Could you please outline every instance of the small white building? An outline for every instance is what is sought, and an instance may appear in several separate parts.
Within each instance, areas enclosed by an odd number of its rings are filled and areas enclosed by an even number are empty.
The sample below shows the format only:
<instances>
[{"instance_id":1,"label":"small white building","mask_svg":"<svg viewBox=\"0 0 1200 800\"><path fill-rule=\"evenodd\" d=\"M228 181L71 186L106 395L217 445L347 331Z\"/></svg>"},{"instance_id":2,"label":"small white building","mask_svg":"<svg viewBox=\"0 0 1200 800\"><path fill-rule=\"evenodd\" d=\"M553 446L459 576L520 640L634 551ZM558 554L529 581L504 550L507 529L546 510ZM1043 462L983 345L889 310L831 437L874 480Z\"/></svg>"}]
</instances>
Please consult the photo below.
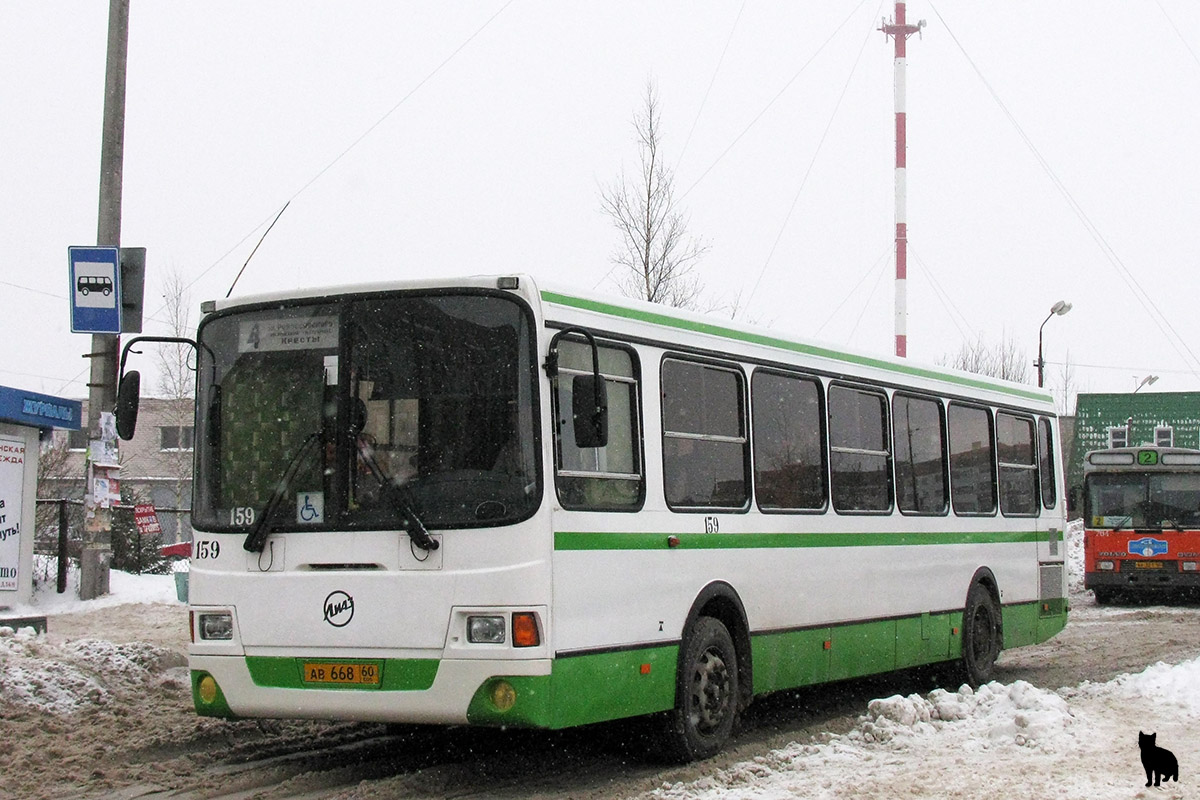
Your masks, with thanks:
<instances>
[{"instance_id":1,"label":"small white building","mask_svg":"<svg viewBox=\"0 0 1200 800\"><path fill-rule=\"evenodd\" d=\"M44 432L60 428L69 433L81 429L82 410L81 402L8 387L0 386L0 615L14 605L29 603L33 588L33 563L39 444ZM0 616L0 625L6 621Z\"/></svg>"}]
</instances>

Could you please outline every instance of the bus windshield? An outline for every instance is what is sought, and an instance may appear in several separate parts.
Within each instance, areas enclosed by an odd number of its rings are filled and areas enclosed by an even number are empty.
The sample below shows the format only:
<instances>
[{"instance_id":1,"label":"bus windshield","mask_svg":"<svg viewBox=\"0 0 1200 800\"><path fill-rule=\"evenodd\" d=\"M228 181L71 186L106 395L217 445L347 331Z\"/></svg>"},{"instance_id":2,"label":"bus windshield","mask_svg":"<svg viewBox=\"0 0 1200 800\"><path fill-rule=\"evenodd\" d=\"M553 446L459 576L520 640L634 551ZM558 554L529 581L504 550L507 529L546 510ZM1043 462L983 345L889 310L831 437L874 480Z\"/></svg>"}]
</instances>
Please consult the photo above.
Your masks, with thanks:
<instances>
[{"instance_id":1,"label":"bus windshield","mask_svg":"<svg viewBox=\"0 0 1200 800\"><path fill-rule=\"evenodd\" d=\"M213 316L202 323L199 373L195 526L209 530L251 530L270 507L266 530L313 530L340 528L406 528L414 515L428 528L485 527L512 523L532 515L541 497L535 356L530 313L511 296L497 293L372 295L301 304L281 304Z\"/></svg>"},{"instance_id":2,"label":"bus windshield","mask_svg":"<svg viewBox=\"0 0 1200 800\"><path fill-rule=\"evenodd\" d=\"M1200 473L1155 472L1151 473L1095 473L1087 477L1085 518L1092 528L1194 528L1200 526Z\"/></svg>"}]
</instances>

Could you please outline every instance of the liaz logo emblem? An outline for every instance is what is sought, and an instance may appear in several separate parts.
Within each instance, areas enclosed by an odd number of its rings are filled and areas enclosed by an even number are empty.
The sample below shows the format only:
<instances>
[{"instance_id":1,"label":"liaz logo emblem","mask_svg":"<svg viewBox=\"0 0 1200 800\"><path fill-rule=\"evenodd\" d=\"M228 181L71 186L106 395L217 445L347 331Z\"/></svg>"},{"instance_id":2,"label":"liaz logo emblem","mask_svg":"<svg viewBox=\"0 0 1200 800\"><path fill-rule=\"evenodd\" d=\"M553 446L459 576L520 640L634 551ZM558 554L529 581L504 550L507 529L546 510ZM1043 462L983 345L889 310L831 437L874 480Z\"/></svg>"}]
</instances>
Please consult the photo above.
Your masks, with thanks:
<instances>
[{"instance_id":1,"label":"liaz logo emblem","mask_svg":"<svg viewBox=\"0 0 1200 800\"><path fill-rule=\"evenodd\" d=\"M324 620L334 627L343 627L351 621L354 613L354 602L352 597L341 590L332 592L324 600Z\"/></svg>"},{"instance_id":2,"label":"liaz logo emblem","mask_svg":"<svg viewBox=\"0 0 1200 800\"><path fill-rule=\"evenodd\" d=\"M1130 554L1148 557L1166 554L1168 551L1168 542L1151 537L1142 537L1144 538L1130 541L1128 545L1128 550Z\"/></svg>"}]
</instances>

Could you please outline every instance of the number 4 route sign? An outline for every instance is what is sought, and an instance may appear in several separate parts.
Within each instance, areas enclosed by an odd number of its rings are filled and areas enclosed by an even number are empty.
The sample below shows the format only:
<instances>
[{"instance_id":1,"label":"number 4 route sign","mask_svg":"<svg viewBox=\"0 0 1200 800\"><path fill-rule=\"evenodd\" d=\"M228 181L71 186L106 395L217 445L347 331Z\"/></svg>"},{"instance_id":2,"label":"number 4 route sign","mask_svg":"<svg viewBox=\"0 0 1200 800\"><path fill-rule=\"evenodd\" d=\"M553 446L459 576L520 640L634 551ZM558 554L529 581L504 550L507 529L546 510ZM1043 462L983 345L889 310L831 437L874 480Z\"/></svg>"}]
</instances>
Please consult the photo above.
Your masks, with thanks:
<instances>
[{"instance_id":1,"label":"number 4 route sign","mask_svg":"<svg viewBox=\"0 0 1200 800\"><path fill-rule=\"evenodd\" d=\"M119 334L121 330L121 305L119 249L114 247L68 247L71 306L71 331L77 333Z\"/></svg>"}]
</instances>

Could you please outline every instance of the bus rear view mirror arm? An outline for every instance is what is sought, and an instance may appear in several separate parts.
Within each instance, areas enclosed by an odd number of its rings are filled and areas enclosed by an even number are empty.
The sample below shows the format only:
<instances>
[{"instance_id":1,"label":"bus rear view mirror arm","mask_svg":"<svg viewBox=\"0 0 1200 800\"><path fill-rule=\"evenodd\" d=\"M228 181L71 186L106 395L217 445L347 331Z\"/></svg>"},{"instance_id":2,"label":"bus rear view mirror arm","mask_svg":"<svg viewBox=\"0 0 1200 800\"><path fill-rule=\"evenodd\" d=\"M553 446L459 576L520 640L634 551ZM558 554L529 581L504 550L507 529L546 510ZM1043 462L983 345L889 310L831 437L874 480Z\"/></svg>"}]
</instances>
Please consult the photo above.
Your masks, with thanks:
<instances>
[{"instance_id":1,"label":"bus rear view mirror arm","mask_svg":"<svg viewBox=\"0 0 1200 800\"><path fill-rule=\"evenodd\" d=\"M143 351L132 350L133 345L142 342L148 342L186 344L198 351L199 346L195 340L183 337L137 336L125 343L120 360L120 364L117 400L114 410L118 435L123 440L130 440L135 432L140 400L140 375L138 371L131 371L127 373L125 369L127 357L131 351L139 354Z\"/></svg>"},{"instance_id":2,"label":"bus rear view mirror arm","mask_svg":"<svg viewBox=\"0 0 1200 800\"><path fill-rule=\"evenodd\" d=\"M573 334L585 337L590 346L592 358L592 375L576 375L572 382L572 413L575 442L576 446L582 448L603 447L607 445L608 433L608 416L606 387L598 365L598 348L594 336L584 328L570 327L559 331L551 340L544 365L547 374L552 380L558 377L558 343L564 336Z\"/></svg>"}]
</instances>

